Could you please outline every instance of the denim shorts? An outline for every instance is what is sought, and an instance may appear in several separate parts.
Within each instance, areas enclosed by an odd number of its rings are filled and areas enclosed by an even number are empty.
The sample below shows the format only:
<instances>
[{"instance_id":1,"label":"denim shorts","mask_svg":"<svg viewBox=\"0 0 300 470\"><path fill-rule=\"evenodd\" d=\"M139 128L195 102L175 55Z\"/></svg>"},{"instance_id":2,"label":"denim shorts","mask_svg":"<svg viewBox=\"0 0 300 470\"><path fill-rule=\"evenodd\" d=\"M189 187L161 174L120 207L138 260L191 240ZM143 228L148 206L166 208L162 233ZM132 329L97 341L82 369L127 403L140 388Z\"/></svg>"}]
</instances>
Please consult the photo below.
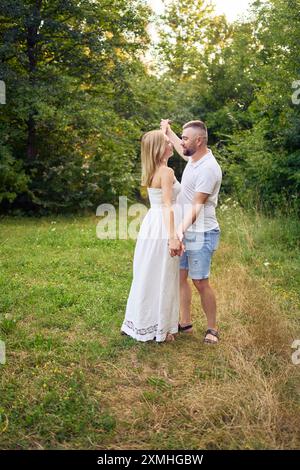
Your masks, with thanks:
<instances>
[{"instance_id":1,"label":"denim shorts","mask_svg":"<svg viewBox=\"0 0 300 470\"><path fill-rule=\"evenodd\" d=\"M200 280L209 278L212 255L217 248L219 243L220 233L220 229L218 228L205 232L192 232L187 231L184 235L183 243L185 247L185 251L180 259L180 269L188 270L188 274L191 279Z\"/></svg>"}]
</instances>

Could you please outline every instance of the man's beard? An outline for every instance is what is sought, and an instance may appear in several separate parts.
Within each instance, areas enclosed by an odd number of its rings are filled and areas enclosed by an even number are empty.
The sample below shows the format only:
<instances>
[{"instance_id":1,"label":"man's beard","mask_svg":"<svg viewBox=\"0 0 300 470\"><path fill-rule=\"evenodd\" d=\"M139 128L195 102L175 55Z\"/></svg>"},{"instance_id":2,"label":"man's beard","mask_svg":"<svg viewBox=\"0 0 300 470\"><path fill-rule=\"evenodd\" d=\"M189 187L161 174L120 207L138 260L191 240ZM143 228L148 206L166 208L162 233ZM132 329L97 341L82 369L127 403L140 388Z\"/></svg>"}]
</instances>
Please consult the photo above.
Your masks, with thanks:
<instances>
[{"instance_id":1,"label":"man's beard","mask_svg":"<svg viewBox=\"0 0 300 470\"><path fill-rule=\"evenodd\" d=\"M183 154L186 156L193 156L196 152L197 150L195 146L194 148L184 149L183 150Z\"/></svg>"}]
</instances>

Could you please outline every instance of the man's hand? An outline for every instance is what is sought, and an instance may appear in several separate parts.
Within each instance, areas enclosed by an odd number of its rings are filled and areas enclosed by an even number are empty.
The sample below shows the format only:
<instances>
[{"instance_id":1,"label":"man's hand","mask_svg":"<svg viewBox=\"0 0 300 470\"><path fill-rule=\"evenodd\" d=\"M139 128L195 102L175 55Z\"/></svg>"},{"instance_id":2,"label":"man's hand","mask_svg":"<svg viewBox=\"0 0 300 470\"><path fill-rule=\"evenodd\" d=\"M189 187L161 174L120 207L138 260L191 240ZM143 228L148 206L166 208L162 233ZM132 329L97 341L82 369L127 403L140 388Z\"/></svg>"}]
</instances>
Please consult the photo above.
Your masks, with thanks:
<instances>
[{"instance_id":1,"label":"man's hand","mask_svg":"<svg viewBox=\"0 0 300 470\"><path fill-rule=\"evenodd\" d=\"M185 251L185 247L183 243L184 242L181 242L181 246L179 251L178 252L178 256L182 256Z\"/></svg>"},{"instance_id":2,"label":"man's hand","mask_svg":"<svg viewBox=\"0 0 300 470\"><path fill-rule=\"evenodd\" d=\"M165 133L164 134L168 135L168 131L170 130L170 125L171 121L168 119L162 119L160 125L161 130Z\"/></svg>"}]
</instances>

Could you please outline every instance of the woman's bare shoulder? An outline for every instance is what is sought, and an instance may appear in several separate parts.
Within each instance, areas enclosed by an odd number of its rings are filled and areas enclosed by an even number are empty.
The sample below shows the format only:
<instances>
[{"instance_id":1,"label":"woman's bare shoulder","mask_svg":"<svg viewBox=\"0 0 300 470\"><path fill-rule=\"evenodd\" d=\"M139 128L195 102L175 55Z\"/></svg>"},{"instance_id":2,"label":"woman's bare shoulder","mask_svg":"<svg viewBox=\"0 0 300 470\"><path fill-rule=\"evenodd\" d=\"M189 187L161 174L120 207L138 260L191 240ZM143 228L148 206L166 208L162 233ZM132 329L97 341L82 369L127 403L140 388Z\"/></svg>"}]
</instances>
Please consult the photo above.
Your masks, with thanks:
<instances>
[{"instance_id":1,"label":"woman's bare shoulder","mask_svg":"<svg viewBox=\"0 0 300 470\"><path fill-rule=\"evenodd\" d=\"M174 175L174 170L171 168L167 166L162 166L161 168L160 166L159 172L161 177L166 177L164 178L173 177Z\"/></svg>"}]
</instances>

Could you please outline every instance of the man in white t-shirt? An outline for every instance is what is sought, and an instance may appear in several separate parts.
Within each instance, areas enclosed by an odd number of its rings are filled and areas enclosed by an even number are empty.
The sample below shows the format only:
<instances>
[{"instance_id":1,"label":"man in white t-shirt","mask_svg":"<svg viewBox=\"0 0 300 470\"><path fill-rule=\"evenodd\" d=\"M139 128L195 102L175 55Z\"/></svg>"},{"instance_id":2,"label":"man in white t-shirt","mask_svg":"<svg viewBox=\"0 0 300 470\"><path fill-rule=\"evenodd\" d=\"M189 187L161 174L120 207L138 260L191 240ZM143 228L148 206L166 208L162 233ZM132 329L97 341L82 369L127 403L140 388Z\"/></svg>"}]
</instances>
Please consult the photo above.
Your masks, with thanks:
<instances>
[{"instance_id":1,"label":"man in white t-shirt","mask_svg":"<svg viewBox=\"0 0 300 470\"><path fill-rule=\"evenodd\" d=\"M209 283L211 261L213 253L217 248L219 242L220 230L215 211L222 179L222 171L211 151L207 146L208 136L206 125L201 121L191 121L184 125L181 139L171 130L169 120L161 120L161 128L167 135L180 155L187 163L182 176L181 189L177 202L182 210L182 221L177 229L177 234L186 249L180 259L180 296L181 318L178 331L192 332L191 311L191 289L187 276L191 278L200 295L202 306L207 318L207 330L203 341L213 344L217 343L219 338L216 322L216 301L214 292Z\"/></svg>"}]
</instances>

